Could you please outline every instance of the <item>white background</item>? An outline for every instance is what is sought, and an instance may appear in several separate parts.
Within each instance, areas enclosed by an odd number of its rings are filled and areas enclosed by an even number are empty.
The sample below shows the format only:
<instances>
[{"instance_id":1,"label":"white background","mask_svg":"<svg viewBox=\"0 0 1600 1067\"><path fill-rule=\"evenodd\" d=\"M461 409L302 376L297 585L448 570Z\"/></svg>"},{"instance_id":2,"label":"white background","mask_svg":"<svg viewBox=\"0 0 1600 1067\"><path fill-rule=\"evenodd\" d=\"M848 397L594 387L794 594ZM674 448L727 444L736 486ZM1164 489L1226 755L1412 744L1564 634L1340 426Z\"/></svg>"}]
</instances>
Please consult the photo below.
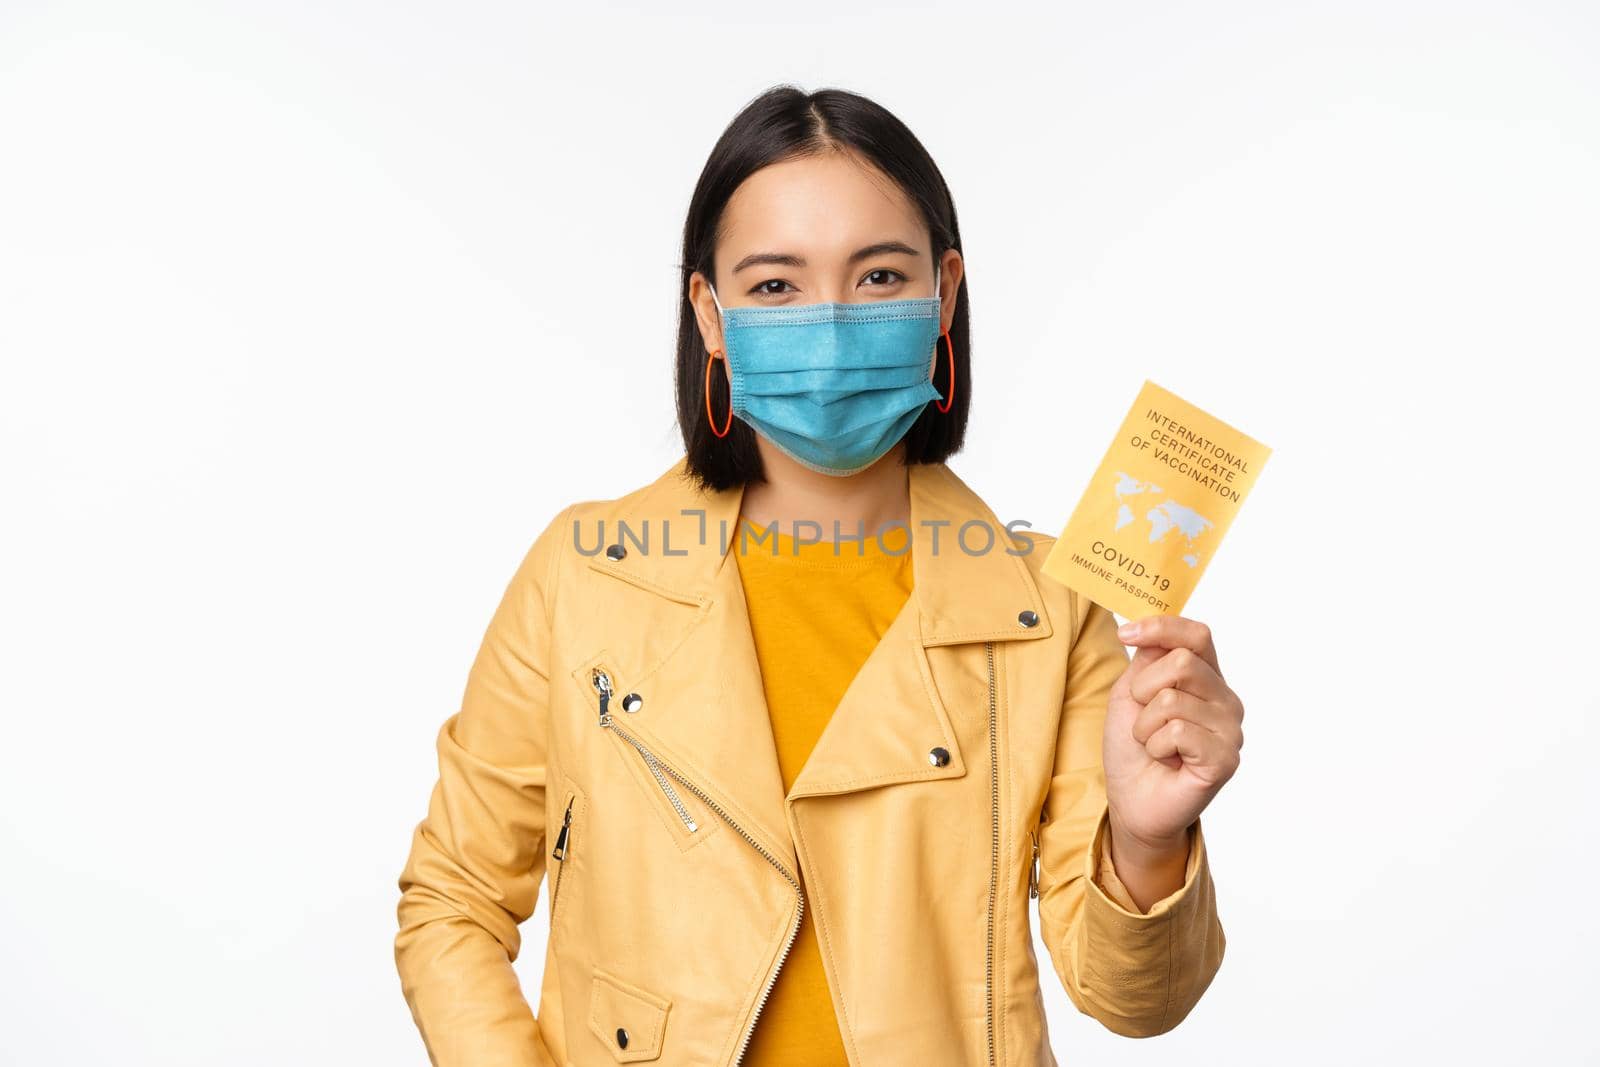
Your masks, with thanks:
<instances>
[{"instance_id":1,"label":"white background","mask_svg":"<svg viewBox=\"0 0 1600 1067\"><path fill-rule=\"evenodd\" d=\"M614 496L649 480L679 454L670 391L678 239L693 183L717 134L750 97L778 81L859 90L895 110L923 139L953 188L965 240L976 375L969 447L951 462L1001 516L1057 532L1146 376L1269 444L1275 453L1186 613L1213 625L1225 672L1248 706L1244 765L1205 815L1229 954L1199 1008L1170 1036L1130 1042L1075 1013L1038 945L1055 1048L1065 1063L1593 1062L1596 924L1594 452L1600 228L1600 25L1593 5L1545 3L878 4L564 6L498 3L43 3L0 2L0 918L0 1060L21 1064L425 1064L392 964L396 879L435 774L433 734L456 705L482 629L530 539L569 501ZM543 955L543 898L517 968L532 991Z\"/></svg>"}]
</instances>

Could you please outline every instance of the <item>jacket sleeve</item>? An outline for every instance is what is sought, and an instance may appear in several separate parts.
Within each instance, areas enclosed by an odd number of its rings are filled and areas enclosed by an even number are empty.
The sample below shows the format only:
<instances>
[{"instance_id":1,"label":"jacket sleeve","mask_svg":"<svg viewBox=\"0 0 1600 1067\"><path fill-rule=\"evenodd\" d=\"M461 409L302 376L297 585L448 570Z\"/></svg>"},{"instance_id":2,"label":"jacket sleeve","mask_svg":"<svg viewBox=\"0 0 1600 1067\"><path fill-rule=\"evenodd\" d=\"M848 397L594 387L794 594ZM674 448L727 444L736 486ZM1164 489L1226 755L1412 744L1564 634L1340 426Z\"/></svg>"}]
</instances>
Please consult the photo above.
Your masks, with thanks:
<instances>
[{"instance_id":1,"label":"jacket sleeve","mask_svg":"<svg viewBox=\"0 0 1600 1067\"><path fill-rule=\"evenodd\" d=\"M1116 875L1109 845L1109 835L1102 835L1100 847L1097 852L1098 860L1095 877L1096 884L1115 902L1129 912L1138 913L1140 909L1125 886Z\"/></svg>"},{"instance_id":2,"label":"jacket sleeve","mask_svg":"<svg viewBox=\"0 0 1600 1067\"><path fill-rule=\"evenodd\" d=\"M1109 827L1102 756L1103 730L1110 689L1130 662L1128 652L1116 636L1112 613L1084 597L1075 597L1081 615L1068 660L1067 688L1054 756L1054 767L1038 833L1040 931L1065 990L1077 1008L1115 1033L1135 1038L1171 1031L1189 1014L1219 969L1225 946L1200 819L1190 826L1190 848L1184 885L1140 914L1107 864Z\"/></svg>"},{"instance_id":3,"label":"jacket sleeve","mask_svg":"<svg viewBox=\"0 0 1600 1067\"><path fill-rule=\"evenodd\" d=\"M439 773L424 818L414 829L408 858L400 875L394 955L405 997L434 1067L555 1067L512 966L520 947L519 925L533 914L546 866L545 792L547 783L548 589L570 507L537 537L502 594L469 672L460 709L443 723L436 736Z\"/></svg>"}]
</instances>

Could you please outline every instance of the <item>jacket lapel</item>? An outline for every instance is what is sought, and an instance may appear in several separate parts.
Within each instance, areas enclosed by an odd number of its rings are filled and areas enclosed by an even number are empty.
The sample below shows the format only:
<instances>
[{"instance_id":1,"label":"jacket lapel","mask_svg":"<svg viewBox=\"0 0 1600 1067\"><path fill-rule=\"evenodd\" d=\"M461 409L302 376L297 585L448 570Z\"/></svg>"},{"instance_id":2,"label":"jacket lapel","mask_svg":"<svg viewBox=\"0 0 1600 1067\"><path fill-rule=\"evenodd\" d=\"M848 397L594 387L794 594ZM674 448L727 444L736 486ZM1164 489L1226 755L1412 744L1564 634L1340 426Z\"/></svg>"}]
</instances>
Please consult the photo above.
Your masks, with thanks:
<instances>
[{"instance_id":1,"label":"jacket lapel","mask_svg":"<svg viewBox=\"0 0 1600 1067\"><path fill-rule=\"evenodd\" d=\"M985 503L944 464L909 467L914 593L848 687L790 791L789 798L846 792L898 783L960 777L967 767L946 704L981 705L987 694L986 664L982 654L930 656L929 649L994 641L1039 639L1052 633L1042 599L1025 561L1008 551L1003 525ZM932 748L942 747L950 757L942 767L929 759ZM1023 611L1032 611L1037 623L1027 627L1019 620Z\"/></svg>"},{"instance_id":2,"label":"jacket lapel","mask_svg":"<svg viewBox=\"0 0 1600 1067\"><path fill-rule=\"evenodd\" d=\"M737 561L733 556L743 487L711 492L694 485L681 458L644 489L615 502L603 543L621 542L629 549L619 561L602 552L589 558L588 567L632 587L627 596L664 599L674 605L671 611L638 610L636 626L608 627L608 648L599 655L619 670L621 690L645 693L644 709L626 723L662 759L682 770L767 847L793 865L795 860L784 811L785 796ZM949 699L985 693L984 656L929 656L929 649L990 641L1039 639L1051 635L1051 624L1028 564L1007 550L1002 525L981 499L943 463L908 467L914 592L851 683L786 799L963 775L967 766L945 708ZM950 753L942 767L928 758L935 745ZM587 687L588 663L574 671L574 680ZM1018 619L1023 610L1035 613L1037 624L1025 627Z\"/></svg>"}]
</instances>

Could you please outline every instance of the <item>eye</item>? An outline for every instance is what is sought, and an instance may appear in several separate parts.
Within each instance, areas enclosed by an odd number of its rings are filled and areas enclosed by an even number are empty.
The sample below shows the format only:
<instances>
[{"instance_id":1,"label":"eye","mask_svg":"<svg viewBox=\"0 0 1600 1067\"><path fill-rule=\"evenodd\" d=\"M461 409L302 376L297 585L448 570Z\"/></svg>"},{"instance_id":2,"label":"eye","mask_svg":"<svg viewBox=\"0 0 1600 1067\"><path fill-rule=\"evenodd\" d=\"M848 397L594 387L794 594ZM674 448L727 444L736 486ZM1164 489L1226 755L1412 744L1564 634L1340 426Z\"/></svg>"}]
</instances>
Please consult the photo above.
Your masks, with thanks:
<instances>
[{"instance_id":1,"label":"eye","mask_svg":"<svg viewBox=\"0 0 1600 1067\"><path fill-rule=\"evenodd\" d=\"M894 280L905 281L905 276L899 272L888 268L879 268L867 274L864 280L883 275L889 275L890 279L877 284L884 285L893 284Z\"/></svg>"},{"instance_id":2,"label":"eye","mask_svg":"<svg viewBox=\"0 0 1600 1067\"><path fill-rule=\"evenodd\" d=\"M750 295L781 295L786 290L779 288L768 288L772 286L790 286L787 282L781 279L774 278L761 282L749 290Z\"/></svg>"}]
</instances>

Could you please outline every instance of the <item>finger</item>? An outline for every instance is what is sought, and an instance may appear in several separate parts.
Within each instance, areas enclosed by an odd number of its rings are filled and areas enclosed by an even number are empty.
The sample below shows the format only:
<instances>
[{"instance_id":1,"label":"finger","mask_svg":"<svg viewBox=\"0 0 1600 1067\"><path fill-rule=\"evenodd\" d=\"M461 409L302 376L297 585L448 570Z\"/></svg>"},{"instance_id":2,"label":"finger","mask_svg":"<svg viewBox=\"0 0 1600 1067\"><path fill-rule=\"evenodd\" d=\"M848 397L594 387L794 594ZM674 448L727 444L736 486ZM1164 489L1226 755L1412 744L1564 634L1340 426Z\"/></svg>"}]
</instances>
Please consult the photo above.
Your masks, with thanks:
<instances>
[{"instance_id":1,"label":"finger","mask_svg":"<svg viewBox=\"0 0 1600 1067\"><path fill-rule=\"evenodd\" d=\"M1158 693L1137 713L1132 726L1133 736L1142 744L1147 744L1149 739L1174 719L1185 719L1214 733L1236 750L1243 747L1242 716L1235 715L1232 707L1197 698L1192 695L1176 689L1165 689Z\"/></svg>"},{"instance_id":2,"label":"finger","mask_svg":"<svg viewBox=\"0 0 1600 1067\"><path fill-rule=\"evenodd\" d=\"M1135 667L1130 676L1130 694L1141 703L1146 703L1164 688L1180 689L1203 699L1222 702L1232 694L1211 663L1187 647L1159 650L1155 658ZM1158 651L1148 647L1140 649L1136 656Z\"/></svg>"},{"instance_id":3,"label":"finger","mask_svg":"<svg viewBox=\"0 0 1600 1067\"><path fill-rule=\"evenodd\" d=\"M1182 616L1156 614L1133 620L1117 629L1118 638L1127 644L1141 647L1154 646L1170 649L1182 647L1191 649L1209 663L1220 677L1221 673L1210 629L1205 623Z\"/></svg>"},{"instance_id":4,"label":"finger","mask_svg":"<svg viewBox=\"0 0 1600 1067\"><path fill-rule=\"evenodd\" d=\"M1192 769L1203 773L1212 772L1218 781L1232 775L1238 764L1238 753L1212 732L1186 719L1172 719L1146 743L1146 750L1154 760L1167 760L1176 756Z\"/></svg>"}]
</instances>

